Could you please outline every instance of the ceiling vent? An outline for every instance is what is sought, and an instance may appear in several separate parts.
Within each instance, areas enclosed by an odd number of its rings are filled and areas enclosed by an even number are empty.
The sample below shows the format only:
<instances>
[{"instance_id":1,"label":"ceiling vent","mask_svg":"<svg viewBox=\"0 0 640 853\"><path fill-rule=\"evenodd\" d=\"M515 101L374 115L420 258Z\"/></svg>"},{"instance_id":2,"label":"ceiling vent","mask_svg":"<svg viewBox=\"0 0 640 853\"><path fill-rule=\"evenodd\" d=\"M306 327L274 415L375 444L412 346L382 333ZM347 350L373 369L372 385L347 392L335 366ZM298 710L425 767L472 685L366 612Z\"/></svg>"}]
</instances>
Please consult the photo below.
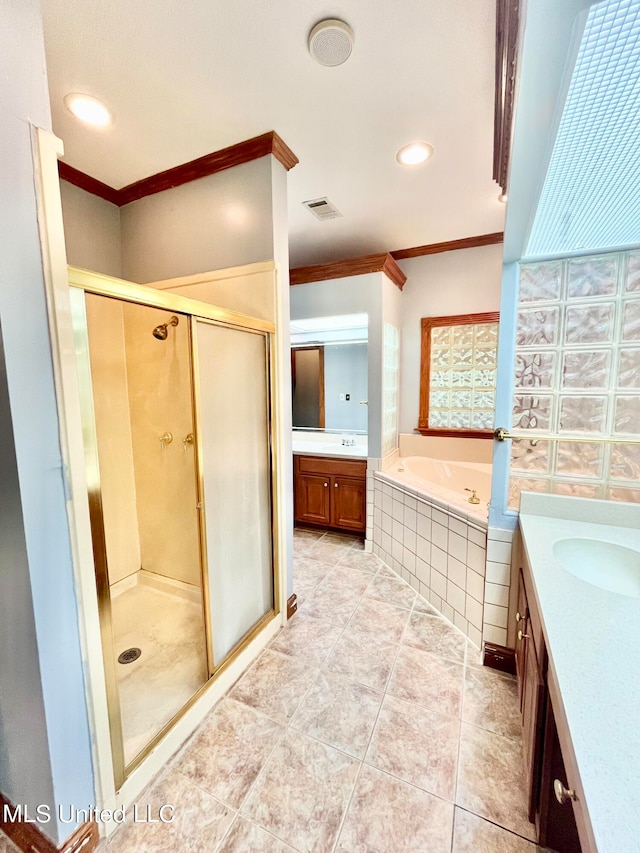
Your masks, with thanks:
<instances>
[{"instance_id":1,"label":"ceiling vent","mask_svg":"<svg viewBox=\"0 0 640 853\"><path fill-rule=\"evenodd\" d=\"M311 56L321 65L333 67L343 64L351 56L354 40L353 30L344 22L337 19L325 19L316 24L309 34L308 45Z\"/></svg>"},{"instance_id":2,"label":"ceiling vent","mask_svg":"<svg viewBox=\"0 0 640 853\"><path fill-rule=\"evenodd\" d=\"M325 197L302 202L303 206L307 207L314 216L321 221L333 219L341 217L342 215L332 203Z\"/></svg>"}]
</instances>

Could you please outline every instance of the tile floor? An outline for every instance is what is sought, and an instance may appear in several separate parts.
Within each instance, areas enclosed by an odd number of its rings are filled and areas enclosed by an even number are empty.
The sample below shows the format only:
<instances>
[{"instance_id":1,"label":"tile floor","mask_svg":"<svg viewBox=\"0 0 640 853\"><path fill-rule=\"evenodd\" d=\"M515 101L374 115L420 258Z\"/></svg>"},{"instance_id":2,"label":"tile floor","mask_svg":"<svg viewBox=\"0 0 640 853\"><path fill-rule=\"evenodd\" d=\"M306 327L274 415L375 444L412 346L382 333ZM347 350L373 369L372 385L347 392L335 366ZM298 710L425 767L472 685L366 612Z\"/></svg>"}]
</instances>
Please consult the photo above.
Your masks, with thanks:
<instances>
[{"instance_id":1,"label":"tile floor","mask_svg":"<svg viewBox=\"0 0 640 853\"><path fill-rule=\"evenodd\" d=\"M295 535L295 587L300 603L299 611L215 709L138 803L142 806L176 805L173 824L126 824L100 849L101 853L199 853L290 853L312 851L323 853L534 853L533 828L526 818L519 721L513 679L479 666L479 653L404 582L352 539L301 531Z\"/></svg>"}]
</instances>

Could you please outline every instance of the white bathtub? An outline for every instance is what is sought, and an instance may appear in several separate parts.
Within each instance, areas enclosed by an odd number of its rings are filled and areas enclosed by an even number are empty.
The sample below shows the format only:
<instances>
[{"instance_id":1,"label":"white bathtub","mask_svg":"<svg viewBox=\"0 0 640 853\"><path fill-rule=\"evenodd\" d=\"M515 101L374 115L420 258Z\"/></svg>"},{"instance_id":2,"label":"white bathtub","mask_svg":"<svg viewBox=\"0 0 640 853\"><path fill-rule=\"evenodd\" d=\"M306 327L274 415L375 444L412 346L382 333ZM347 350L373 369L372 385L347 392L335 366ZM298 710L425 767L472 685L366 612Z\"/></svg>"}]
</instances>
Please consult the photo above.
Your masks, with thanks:
<instances>
[{"instance_id":1,"label":"white bathtub","mask_svg":"<svg viewBox=\"0 0 640 853\"><path fill-rule=\"evenodd\" d=\"M475 463L444 461L418 456L401 458L382 473L382 477L408 486L426 497L445 504L486 521L488 514L488 503L490 499L492 465L485 463ZM469 504L470 493L465 491L466 488L475 489L481 504Z\"/></svg>"}]
</instances>

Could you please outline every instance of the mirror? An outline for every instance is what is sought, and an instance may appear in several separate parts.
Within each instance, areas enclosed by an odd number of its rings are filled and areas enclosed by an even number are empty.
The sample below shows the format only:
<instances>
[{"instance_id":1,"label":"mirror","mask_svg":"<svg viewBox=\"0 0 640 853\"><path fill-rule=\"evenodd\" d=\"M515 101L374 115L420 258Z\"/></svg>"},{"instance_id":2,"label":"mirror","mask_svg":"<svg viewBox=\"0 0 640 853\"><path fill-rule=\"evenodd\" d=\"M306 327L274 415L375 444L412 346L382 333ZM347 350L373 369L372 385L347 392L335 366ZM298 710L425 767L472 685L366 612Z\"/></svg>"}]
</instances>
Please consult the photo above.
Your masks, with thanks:
<instances>
[{"instance_id":1,"label":"mirror","mask_svg":"<svg viewBox=\"0 0 640 853\"><path fill-rule=\"evenodd\" d=\"M297 429L349 431L366 434L368 425L368 316L363 314L291 321L293 428Z\"/></svg>"}]
</instances>

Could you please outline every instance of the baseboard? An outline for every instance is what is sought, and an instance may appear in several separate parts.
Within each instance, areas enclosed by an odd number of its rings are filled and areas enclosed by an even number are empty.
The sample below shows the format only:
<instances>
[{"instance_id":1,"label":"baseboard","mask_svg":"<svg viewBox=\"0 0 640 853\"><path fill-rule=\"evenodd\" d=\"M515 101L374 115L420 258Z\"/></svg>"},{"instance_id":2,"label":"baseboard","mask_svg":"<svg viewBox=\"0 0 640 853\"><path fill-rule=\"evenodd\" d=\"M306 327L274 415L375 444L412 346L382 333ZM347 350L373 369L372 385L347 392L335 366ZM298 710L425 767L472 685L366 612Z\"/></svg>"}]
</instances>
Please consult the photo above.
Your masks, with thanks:
<instances>
[{"instance_id":1,"label":"baseboard","mask_svg":"<svg viewBox=\"0 0 640 853\"><path fill-rule=\"evenodd\" d=\"M287 601L287 621L297 612L297 597L294 592Z\"/></svg>"},{"instance_id":2,"label":"baseboard","mask_svg":"<svg viewBox=\"0 0 640 853\"><path fill-rule=\"evenodd\" d=\"M514 675L516 675L515 650L506 647L491 643L485 642L483 649L483 664L500 671Z\"/></svg>"},{"instance_id":3,"label":"baseboard","mask_svg":"<svg viewBox=\"0 0 640 853\"><path fill-rule=\"evenodd\" d=\"M87 821L80 825L62 845L58 846L39 828L35 815L31 815L24 806L15 806L0 792L0 828L11 841L24 853L81 853L90 853L97 848L99 841L98 824L94 821ZM55 820L52 814L49 819Z\"/></svg>"}]
</instances>

